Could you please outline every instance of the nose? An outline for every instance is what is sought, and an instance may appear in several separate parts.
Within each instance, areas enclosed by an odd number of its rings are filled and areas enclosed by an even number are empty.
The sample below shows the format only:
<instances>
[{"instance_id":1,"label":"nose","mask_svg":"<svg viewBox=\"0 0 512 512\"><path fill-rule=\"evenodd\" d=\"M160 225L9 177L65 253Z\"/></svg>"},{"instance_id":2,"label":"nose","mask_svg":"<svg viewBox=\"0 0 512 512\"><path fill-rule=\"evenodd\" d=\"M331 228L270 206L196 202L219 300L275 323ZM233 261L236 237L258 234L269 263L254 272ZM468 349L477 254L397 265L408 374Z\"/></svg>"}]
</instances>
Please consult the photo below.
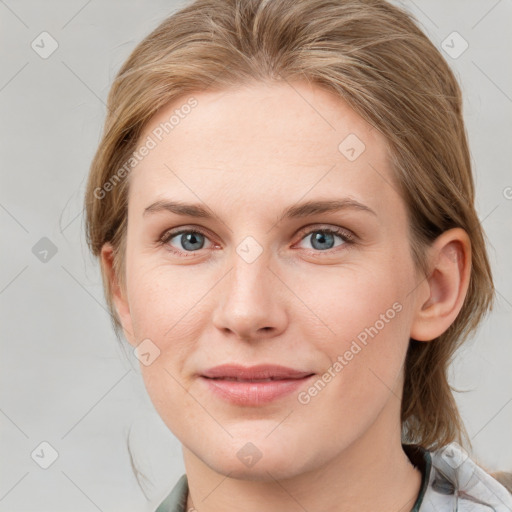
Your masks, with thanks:
<instances>
[{"instance_id":1,"label":"nose","mask_svg":"<svg viewBox=\"0 0 512 512\"><path fill-rule=\"evenodd\" d=\"M286 288L276 273L269 265L270 261L265 255L265 251L254 261L248 262L235 251L233 255L231 269L225 277L217 296L218 300L213 315L213 325L227 335L239 340L253 341L275 337L282 333L286 328L288 317L286 303Z\"/></svg>"}]
</instances>

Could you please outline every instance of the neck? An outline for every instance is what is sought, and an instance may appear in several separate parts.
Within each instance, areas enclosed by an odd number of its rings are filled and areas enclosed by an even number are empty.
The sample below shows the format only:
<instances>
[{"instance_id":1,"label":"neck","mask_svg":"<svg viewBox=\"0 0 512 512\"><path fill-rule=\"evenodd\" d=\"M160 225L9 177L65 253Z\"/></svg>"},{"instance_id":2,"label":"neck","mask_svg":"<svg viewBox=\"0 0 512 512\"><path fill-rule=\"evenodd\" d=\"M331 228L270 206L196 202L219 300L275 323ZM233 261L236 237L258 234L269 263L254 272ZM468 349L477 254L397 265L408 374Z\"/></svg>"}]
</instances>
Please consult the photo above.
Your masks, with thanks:
<instances>
[{"instance_id":1,"label":"neck","mask_svg":"<svg viewBox=\"0 0 512 512\"><path fill-rule=\"evenodd\" d=\"M382 512L411 511L417 498L421 484L421 472L412 465L401 446L399 423L390 432L379 428L378 421L363 436L315 470L301 473L280 481L270 478L263 481L235 479L218 473L207 466L188 449L183 447L185 465L189 486L187 509L199 512L234 512L242 509L247 512L259 512L263 510L271 512L292 512L300 509L330 512L372 512L377 509Z\"/></svg>"}]
</instances>

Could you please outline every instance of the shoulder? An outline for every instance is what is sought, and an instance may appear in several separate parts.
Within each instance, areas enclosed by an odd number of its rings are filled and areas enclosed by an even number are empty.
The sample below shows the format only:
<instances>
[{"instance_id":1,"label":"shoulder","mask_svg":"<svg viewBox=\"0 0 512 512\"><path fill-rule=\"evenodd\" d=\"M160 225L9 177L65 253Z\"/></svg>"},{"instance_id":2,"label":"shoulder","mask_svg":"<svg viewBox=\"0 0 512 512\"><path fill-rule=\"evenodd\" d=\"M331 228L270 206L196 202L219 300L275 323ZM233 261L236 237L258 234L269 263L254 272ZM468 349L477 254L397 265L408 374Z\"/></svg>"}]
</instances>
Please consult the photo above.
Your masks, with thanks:
<instances>
[{"instance_id":1,"label":"shoulder","mask_svg":"<svg viewBox=\"0 0 512 512\"><path fill-rule=\"evenodd\" d=\"M452 443L438 450L424 453L427 460L428 472L427 476L428 480L422 502L418 512L432 512L448 510L456 510L460 512L512 512L512 495L508 490L468 456L467 452L456 443Z\"/></svg>"}]
</instances>

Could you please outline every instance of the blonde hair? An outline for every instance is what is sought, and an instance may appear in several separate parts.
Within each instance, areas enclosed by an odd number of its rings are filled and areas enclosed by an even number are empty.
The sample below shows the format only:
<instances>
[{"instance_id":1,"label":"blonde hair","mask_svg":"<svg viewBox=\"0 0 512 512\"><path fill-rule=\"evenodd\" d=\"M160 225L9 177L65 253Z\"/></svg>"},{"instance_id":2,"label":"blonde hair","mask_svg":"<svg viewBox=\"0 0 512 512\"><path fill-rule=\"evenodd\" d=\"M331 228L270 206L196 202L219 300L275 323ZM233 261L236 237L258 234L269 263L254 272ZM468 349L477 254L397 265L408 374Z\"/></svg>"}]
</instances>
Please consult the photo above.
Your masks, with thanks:
<instances>
[{"instance_id":1,"label":"blonde hair","mask_svg":"<svg viewBox=\"0 0 512 512\"><path fill-rule=\"evenodd\" d=\"M432 450L455 440L462 444L469 441L457 409L447 377L447 369L456 349L476 327L493 302L494 290L483 234L474 205L475 193L462 110L461 90L446 61L408 13L381 0L195 0L167 18L135 48L116 76L108 97L108 110L103 135L91 166L85 199L87 241L93 254L98 257L104 244L110 242L114 248L114 269L123 290L125 283L125 257L129 177L118 181L105 193L104 185L113 179L132 154L147 123L160 108L176 99L208 88L218 90L259 81L306 80L338 95L387 138L393 171L409 215L411 255L426 277L429 271L424 249L443 232L454 227L461 227L468 233L472 248L472 267L468 292L459 315L446 332L431 342L419 342L411 339L406 359L402 411L403 439ZM112 301L110 283L102 267L105 296L117 336L123 329Z\"/></svg>"}]
</instances>

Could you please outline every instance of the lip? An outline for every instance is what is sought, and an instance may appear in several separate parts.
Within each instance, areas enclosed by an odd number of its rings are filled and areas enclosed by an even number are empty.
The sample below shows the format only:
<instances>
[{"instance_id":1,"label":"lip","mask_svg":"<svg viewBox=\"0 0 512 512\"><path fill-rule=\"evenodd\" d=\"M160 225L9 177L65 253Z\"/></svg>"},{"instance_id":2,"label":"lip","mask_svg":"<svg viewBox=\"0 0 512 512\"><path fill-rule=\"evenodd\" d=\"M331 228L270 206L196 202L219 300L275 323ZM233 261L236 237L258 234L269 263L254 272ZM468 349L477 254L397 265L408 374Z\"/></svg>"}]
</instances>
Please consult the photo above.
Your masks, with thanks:
<instances>
[{"instance_id":1,"label":"lip","mask_svg":"<svg viewBox=\"0 0 512 512\"><path fill-rule=\"evenodd\" d=\"M232 364L225 364L208 369L201 374L201 379L215 395L236 405L255 406L265 404L296 391L300 387L315 374L307 371L301 371L278 365L259 365L248 367Z\"/></svg>"},{"instance_id":2,"label":"lip","mask_svg":"<svg viewBox=\"0 0 512 512\"><path fill-rule=\"evenodd\" d=\"M250 380L271 378L275 380L290 379L299 379L312 374L313 372L295 370L295 369L279 365L263 364L247 367L236 364L223 364L209 369L202 372L202 376L210 378L237 378L243 380Z\"/></svg>"}]
</instances>

